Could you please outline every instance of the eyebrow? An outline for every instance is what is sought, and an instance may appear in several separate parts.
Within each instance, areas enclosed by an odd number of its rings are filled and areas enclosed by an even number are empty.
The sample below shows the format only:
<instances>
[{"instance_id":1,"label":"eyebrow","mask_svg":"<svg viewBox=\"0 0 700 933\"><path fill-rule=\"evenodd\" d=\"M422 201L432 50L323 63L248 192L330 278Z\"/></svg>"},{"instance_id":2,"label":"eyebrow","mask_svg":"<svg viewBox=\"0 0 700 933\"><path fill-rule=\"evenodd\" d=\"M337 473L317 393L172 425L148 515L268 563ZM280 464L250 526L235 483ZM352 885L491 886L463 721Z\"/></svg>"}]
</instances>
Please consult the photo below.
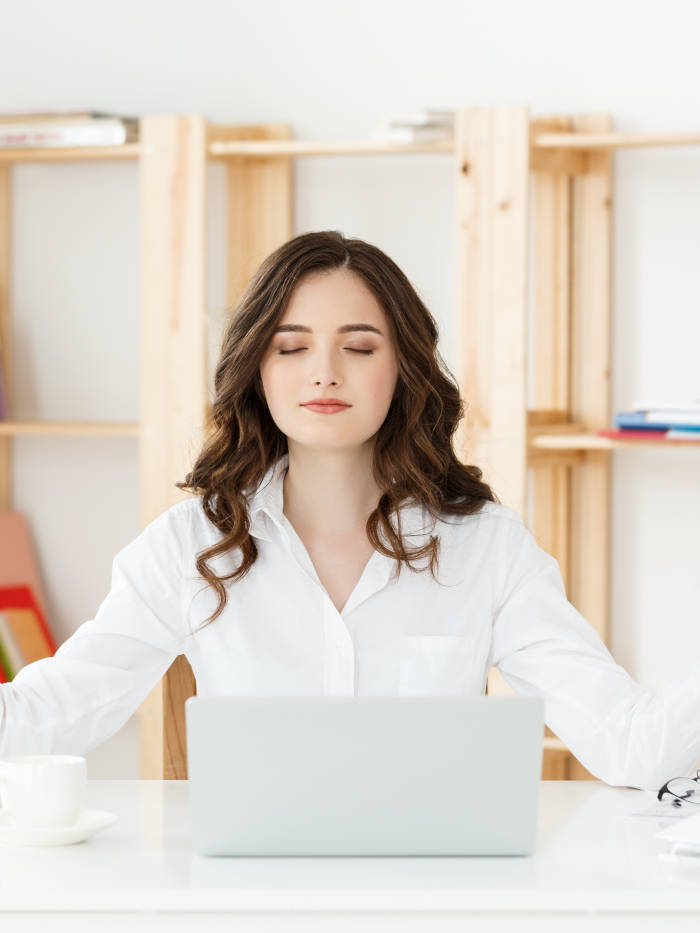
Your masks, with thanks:
<instances>
[{"instance_id":1,"label":"eyebrow","mask_svg":"<svg viewBox=\"0 0 700 933\"><path fill-rule=\"evenodd\" d=\"M359 331L370 331L383 336L382 331L372 325L364 323L357 323L355 324L347 324L338 328L337 333L343 333ZM302 332L313 333L312 328L304 325L292 324L286 324L278 326L273 333L284 332Z\"/></svg>"}]
</instances>

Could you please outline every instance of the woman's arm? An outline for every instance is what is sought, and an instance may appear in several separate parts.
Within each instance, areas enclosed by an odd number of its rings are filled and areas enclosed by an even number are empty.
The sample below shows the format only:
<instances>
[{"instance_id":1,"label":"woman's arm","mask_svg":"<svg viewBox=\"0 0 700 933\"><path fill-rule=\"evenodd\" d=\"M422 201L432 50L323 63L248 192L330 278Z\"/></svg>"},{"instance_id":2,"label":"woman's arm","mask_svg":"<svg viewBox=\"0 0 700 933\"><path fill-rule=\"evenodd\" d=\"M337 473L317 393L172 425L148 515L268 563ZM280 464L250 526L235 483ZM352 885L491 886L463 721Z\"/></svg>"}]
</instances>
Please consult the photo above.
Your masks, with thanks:
<instances>
[{"instance_id":1,"label":"woman's arm","mask_svg":"<svg viewBox=\"0 0 700 933\"><path fill-rule=\"evenodd\" d=\"M700 662L695 663L685 674L654 689L640 686L614 659L590 623L568 601L557 560L539 547L530 531L522 524L518 529L506 578L505 594L494 616L490 664L495 664L516 693L541 696L545 703L545 722L592 774L609 784L656 790L669 778L688 774L700 760Z\"/></svg>"},{"instance_id":2,"label":"woman's arm","mask_svg":"<svg viewBox=\"0 0 700 933\"><path fill-rule=\"evenodd\" d=\"M45 753L84 754L117 732L136 710L184 648L185 630L182 606L182 536L187 517L179 503L153 520L134 540L117 553L113 561L111 587L93 619L85 622L50 656L22 667L11 683L0 685L0 757L18 754Z\"/></svg>"}]
</instances>

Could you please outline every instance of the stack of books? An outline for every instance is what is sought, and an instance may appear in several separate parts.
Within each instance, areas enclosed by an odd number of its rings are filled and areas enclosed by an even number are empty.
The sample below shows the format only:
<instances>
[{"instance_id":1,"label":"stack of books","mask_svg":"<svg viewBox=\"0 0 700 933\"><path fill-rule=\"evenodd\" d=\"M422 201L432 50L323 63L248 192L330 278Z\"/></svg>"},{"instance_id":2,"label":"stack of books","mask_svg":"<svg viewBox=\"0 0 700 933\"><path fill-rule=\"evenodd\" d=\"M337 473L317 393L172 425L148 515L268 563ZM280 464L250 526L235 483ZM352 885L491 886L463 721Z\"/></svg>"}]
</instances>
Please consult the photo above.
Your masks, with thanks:
<instances>
[{"instance_id":1,"label":"stack of books","mask_svg":"<svg viewBox=\"0 0 700 933\"><path fill-rule=\"evenodd\" d=\"M58 649L46 620L44 595L27 522L23 514L16 511L0 512L0 683L12 681L20 669L26 665L43 658L52 656Z\"/></svg>"},{"instance_id":2,"label":"stack of books","mask_svg":"<svg viewBox=\"0 0 700 933\"><path fill-rule=\"evenodd\" d=\"M406 144L423 142L450 141L454 138L454 111L431 108L424 108L419 110L396 116L375 128L372 139L377 142L399 143Z\"/></svg>"},{"instance_id":3,"label":"stack of books","mask_svg":"<svg viewBox=\"0 0 700 933\"><path fill-rule=\"evenodd\" d=\"M59 111L35 112L0 112L0 148L13 148L107 146L119 145L138 141L139 131L139 118L100 111Z\"/></svg>"},{"instance_id":4,"label":"stack of books","mask_svg":"<svg viewBox=\"0 0 700 933\"><path fill-rule=\"evenodd\" d=\"M614 438L639 439L648 439L652 437L668 440L688 440L700 442L700 399L686 401L677 401L641 400L636 402L632 411L618 412L615 416L616 429L612 430L605 429L597 432L599 436Z\"/></svg>"}]
</instances>

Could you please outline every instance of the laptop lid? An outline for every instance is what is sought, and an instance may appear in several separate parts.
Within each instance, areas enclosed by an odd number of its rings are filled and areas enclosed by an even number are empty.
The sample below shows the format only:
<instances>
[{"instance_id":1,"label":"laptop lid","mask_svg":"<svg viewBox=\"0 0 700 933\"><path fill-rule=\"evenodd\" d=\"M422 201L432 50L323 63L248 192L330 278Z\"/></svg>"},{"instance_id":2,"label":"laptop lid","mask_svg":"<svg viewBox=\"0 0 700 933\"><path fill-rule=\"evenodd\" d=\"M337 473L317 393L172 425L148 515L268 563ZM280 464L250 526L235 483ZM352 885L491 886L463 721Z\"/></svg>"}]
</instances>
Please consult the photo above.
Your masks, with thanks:
<instances>
[{"instance_id":1,"label":"laptop lid","mask_svg":"<svg viewBox=\"0 0 700 933\"><path fill-rule=\"evenodd\" d=\"M187 760L193 847L198 854L242 856L341 855L395 856L458 855L529 855L534 849L543 748L544 704L539 697L484 696L476 697L193 697L186 701Z\"/></svg>"}]
</instances>

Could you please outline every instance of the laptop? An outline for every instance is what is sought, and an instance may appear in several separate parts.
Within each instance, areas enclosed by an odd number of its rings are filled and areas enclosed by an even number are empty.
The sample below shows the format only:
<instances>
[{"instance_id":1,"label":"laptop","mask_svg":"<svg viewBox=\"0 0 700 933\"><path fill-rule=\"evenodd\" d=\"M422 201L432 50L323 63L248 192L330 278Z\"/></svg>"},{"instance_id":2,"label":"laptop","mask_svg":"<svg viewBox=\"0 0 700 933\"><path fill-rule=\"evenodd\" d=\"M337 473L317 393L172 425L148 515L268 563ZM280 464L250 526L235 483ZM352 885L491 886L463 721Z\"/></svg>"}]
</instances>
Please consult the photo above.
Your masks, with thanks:
<instances>
[{"instance_id":1,"label":"laptop","mask_svg":"<svg viewBox=\"0 0 700 933\"><path fill-rule=\"evenodd\" d=\"M539 697L485 696L473 697L189 697L185 703L189 794L193 849L199 855L212 856L525 856L534 850L543 749L544 703Z\"/></svg>"}]
</instances>

